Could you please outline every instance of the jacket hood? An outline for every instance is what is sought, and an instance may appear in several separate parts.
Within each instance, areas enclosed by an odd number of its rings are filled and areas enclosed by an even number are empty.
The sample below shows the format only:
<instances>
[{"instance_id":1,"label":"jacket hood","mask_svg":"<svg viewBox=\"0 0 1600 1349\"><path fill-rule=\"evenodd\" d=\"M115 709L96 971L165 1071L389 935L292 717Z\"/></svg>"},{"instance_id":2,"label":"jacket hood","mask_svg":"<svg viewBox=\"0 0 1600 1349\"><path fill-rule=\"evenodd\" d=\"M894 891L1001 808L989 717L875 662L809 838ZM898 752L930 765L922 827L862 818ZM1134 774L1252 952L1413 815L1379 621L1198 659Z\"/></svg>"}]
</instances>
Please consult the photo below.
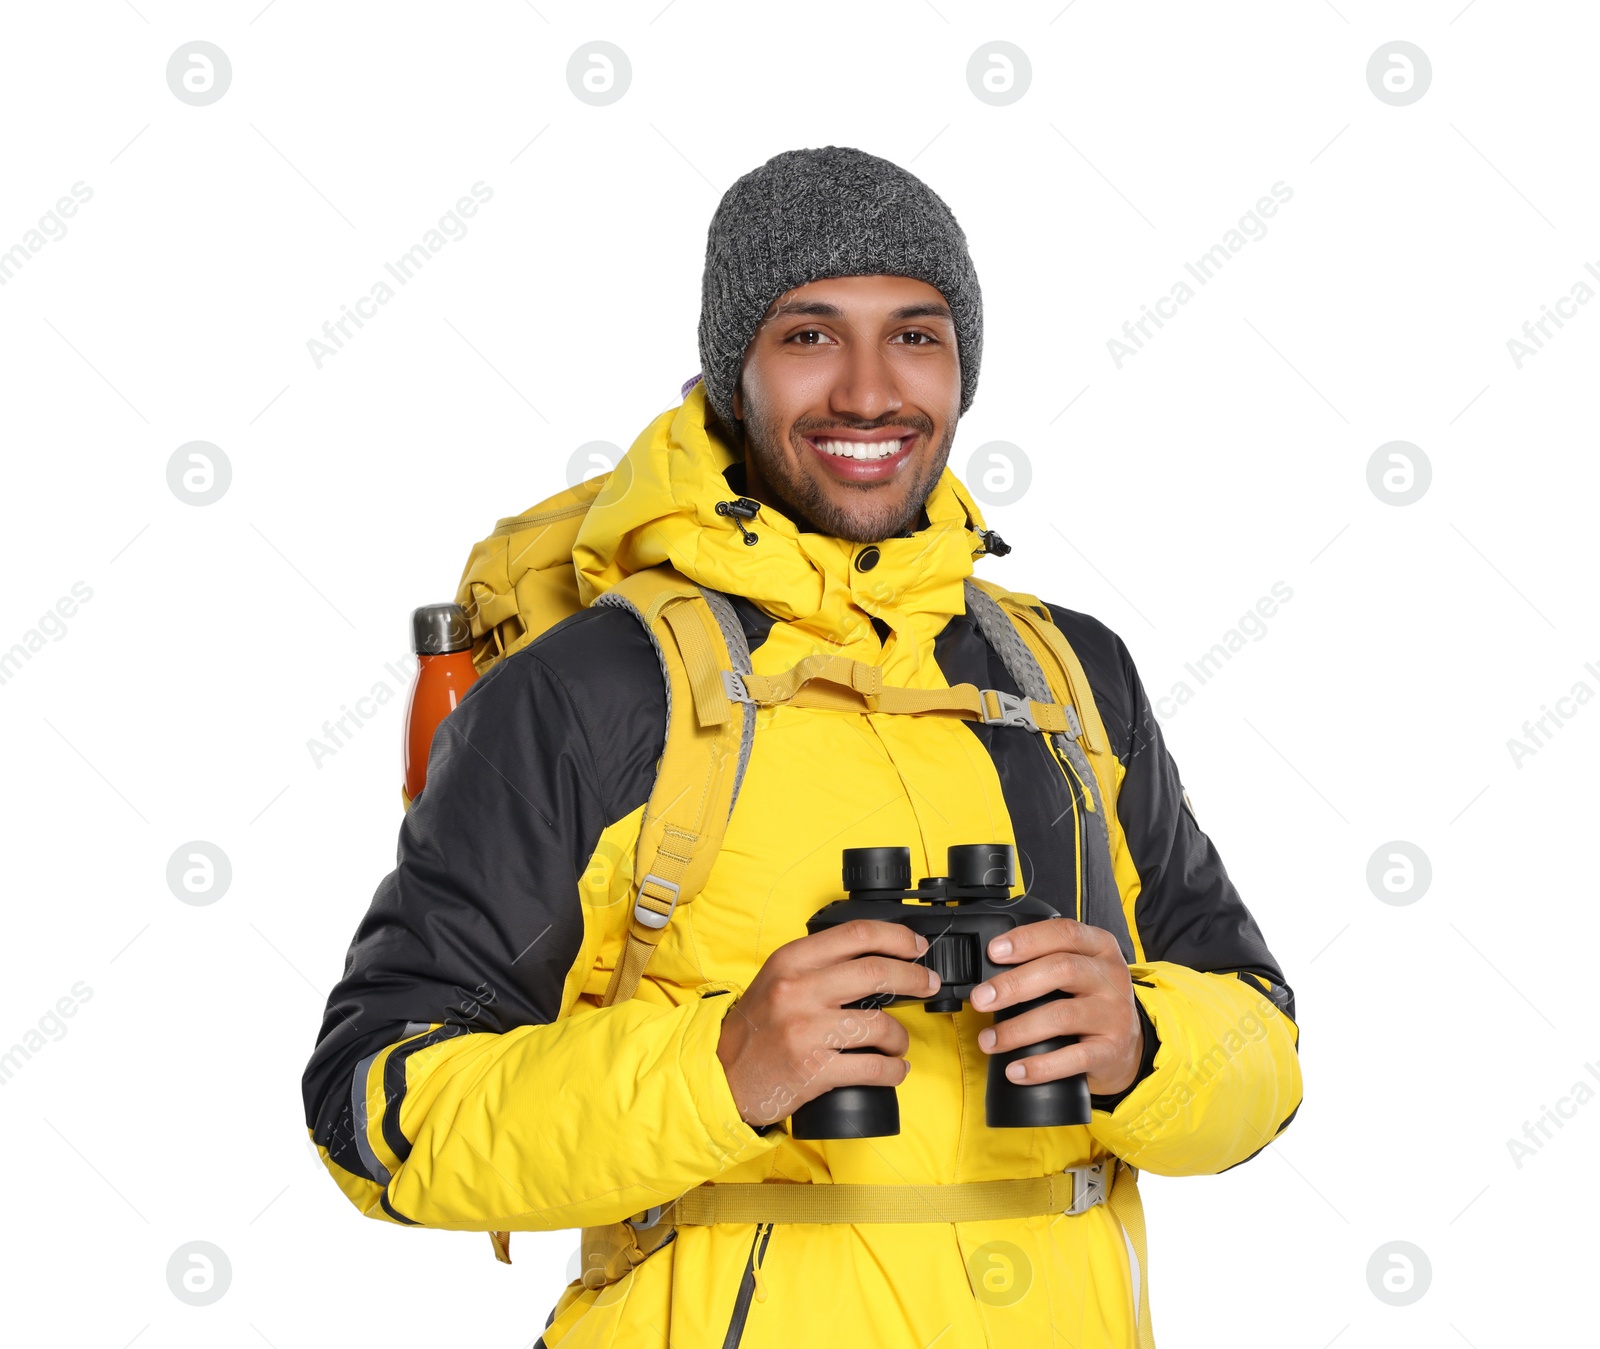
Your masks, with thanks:
<instances>
[{"instance_id":1,"label":"jacket hood","mask_svg":"<svg viewBox=\"0 0 1600 1349\"><path fill-rule=\"evenodd\" d=\"M907 536L877 541L879 560L868 572L853 568L853 561L868 546L801 529L785 513L764 504L745 528L759 537L748 546L734 518L717 514L716 503L737 497L723 470L743 460L708 423L705 387L697 382L679 406L660 414L636 439L589 508L572 548L580 599L585 607L632 573L667 561L696 584L747 598L780 621L791 624L818 646L875 661L878 643L870 621L879 617L901 638L892 645L898 659L883 661L909 683L931 653L932 640L953 616L965 613L963 582L986 549L983 518L968 492L947 466L923 506L929 524Z\"/></svg>"}]
</instances>

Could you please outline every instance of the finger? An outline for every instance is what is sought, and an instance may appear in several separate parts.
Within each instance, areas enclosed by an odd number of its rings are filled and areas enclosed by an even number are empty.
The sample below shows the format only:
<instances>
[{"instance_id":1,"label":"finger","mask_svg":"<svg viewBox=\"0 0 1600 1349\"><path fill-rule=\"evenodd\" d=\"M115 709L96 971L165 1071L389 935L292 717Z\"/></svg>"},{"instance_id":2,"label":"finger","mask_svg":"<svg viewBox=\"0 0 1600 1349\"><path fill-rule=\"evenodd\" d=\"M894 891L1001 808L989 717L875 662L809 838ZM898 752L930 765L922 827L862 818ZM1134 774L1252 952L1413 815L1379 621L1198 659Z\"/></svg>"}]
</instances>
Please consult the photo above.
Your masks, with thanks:
<instances>
[{"instance_id":1,"label":"finger","mask_svg":"<svg viewBox=\"0 0 1600 1349\"><path fill-rule=\"evenodd\" d=\"M1043 1054L1028 1056L1006 1066L1006 1077L1011 1082L1031 1084L1088 1074L1091 1093L1104 1094L1100 1089L1106 1085L1104 1070L1113 1066L1113 1054L1102 1040L1082 1040L1075 1044Z\"/></svg>"},{"instance_id":2,"label":"finger","mask_svg":"<svg viewBox=\"0 0 1600 1349\"><path fill-rule=\"evenodd\" d=\"M907 1058L876 1052L855 1053L835 1052L827 1062L821 1065L816 1080L825 1090L847 1085L898 1086L908 1076L910 1065Z\"/></svg>"},{"instance_id":3,"label":"finger","mask_svg":"<svg viewBox=\"0 0 1600 1349\"><path fill-rule=\"evenodd\" d=\"M971 1005L978 1010L995 1011L1056 991L1092 990L1104 981L1091 958L1077 953L1058 952L1039 957L1019 967L1007 970L974 987L970 996Z\"/></svg>"},{"instance_id":4,"label":"finger","mask_svg":"<svg viewBox=\"0 0 1600 1349\"><path fill-rule=\"evenodd\" d=\"M1109 947L1115 947L1115 939L1106 930L1065 917L1022 925L992 939L989 945L989 957L998 963L1020 963L1057 951L1069 951L1093 955L1106 953Z\"/></svg>"},{"instance_id":5,"label":"finger","mask_svg":"<svg viewBox=\"0 0 1600 1349\"><path fill-rule=\"evenodd\" d=\"M788 1023L774 1049L776 1061L769 1066L795 1087L816 1078L834 1058L848 1051L865 1051L876 1056L901 1056L909 1049L910 1037L906 1027L882 1009L834 1009L797 1018Z\"/></svg>"},{"instance_id":6,"label":"finger","mask_svg":"<svg viewBox=\"0 0 1600 1349\"><path fill-rule=\"evenodd\" d=\"M880 1009L848 1009L837 1014L838 1019L835 1025L824 1037L824 1043L830 1047L841 1049L872 1048L891 1055L902 1056L909 1050L910 1038L907 1028L895 1017Z\"/></svg>"},{"instance_id":7,"label":"finger","mask_svg":"<svg viewBox=\"0 0 1600 1349\"><path fill-rule=\"evenodd\" d=\"M881 1079L891 1085L906 1074L904 1049L909 1047L909 1036L903 1043L899 1054L887 1052L887 1047L870 1043L872 1034L885 1034L862 1024L852 1030L818 1029L805 1038L806 1046L786 1058L780 1075L792 1091L809 1096L846 1084L873 1084ZM854 1013L860 1018L868 1013Z\"/></svg>"},{"instance_id":8,"label":"finger","mask_svg":"<svg viewBox=\"0 0 1600 1349\"><path fill-rule=\"evenodd\" d=\"M897 994L921 998L936 992L939 986L939 976L929 968L905 960L874 954L847 961L812 975L818 995L828 1006L836 1007L873 995Z\"/></svg>"},{"instance_id":9,"label":"finger","mask_svg":"<svg viewBox=\"0 0 1600 1349\"><path fill-rule=\"evenodd\" d=\"M978 1037L980 1048L989 1053L1002 1053L1062 1036L1104 1034L1112 1028L1095 1024L1092 1000L1063 997L982 1030Z\"/></svg>"},{"instance_id":10,"label":"finger","mask_svg":"<svg viewBox=\"0 0 1600 1349\"><path fill-rule=\"evenodd\" d=\"M900 924L868 919L857 919L788 943L779 950L785 954L785 962L795 970L815 970L839 964L853 957L875 952L909 962L927 951L928 942L923 936Z\"/></svg>"}]
</instances>

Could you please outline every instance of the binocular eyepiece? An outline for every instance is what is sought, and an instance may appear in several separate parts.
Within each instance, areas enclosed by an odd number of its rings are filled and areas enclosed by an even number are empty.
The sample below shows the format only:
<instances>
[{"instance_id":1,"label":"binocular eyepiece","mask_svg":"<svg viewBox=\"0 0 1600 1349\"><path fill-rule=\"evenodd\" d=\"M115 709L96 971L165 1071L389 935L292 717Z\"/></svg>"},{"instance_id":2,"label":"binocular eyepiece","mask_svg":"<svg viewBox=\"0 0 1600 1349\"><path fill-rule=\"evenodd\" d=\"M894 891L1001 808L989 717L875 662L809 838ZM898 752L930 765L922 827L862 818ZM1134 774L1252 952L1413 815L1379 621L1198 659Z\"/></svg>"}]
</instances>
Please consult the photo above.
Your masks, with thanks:
<instances>
[{"instance_id":1,"label":"binocular eyepiece","mask_svg":"<svg viewBox=\"0 0 1600 1349\"><path fill-rule=\"evenodd\" d=\"M844 1006L867 1009L920 1000L928 1012L955 1013L968 1003L973 987L1011 967L990 961L988 945L996 937L1018 926L1060 916L1052 906L1032 896L1010 897L1016 875L1015 850L1009 843L954 845L947 849L947 874L911 886L910 849L901 846L843 849L843 886L848 898L827 905L807 922L812 934L861 918L895 922L923 935L929 947L915 962L936 971L941 987L930 997L875 994ZM989 1056L985 1122L995 1129L1089 1124L1092 1110L1085 1075L1034 1084L1012 1083L1004 1074L1012 1061L1047 1053L1077 1042L1076 1036L1061 1036ZM854 1085L828 1090L794 1111L791 1135L801 1139L834 1139L898 1135L899 1103L893 1087ZM1058 991L995 1012L995 1022L1007 1020L1070 994ZM842 1053L878 1053L861 1046Z\"/></svg>"}]
</instances>

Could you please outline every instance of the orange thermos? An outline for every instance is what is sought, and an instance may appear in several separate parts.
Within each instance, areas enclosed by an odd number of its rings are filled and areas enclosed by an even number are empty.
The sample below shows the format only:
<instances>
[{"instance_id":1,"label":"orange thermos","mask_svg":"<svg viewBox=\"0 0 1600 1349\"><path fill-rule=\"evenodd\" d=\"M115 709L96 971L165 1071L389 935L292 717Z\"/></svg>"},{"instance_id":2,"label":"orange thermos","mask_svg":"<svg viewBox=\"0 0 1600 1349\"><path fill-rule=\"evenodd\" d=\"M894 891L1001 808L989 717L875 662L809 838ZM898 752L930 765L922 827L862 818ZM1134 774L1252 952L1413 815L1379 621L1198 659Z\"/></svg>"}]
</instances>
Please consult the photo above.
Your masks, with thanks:
<instances>
[{"instance_id":1,"label":"orange thermos","mask_svg":"<svg viewBox=\"0 0 1600 1349\"><path fill-rule=\"evenodd\" d=\"M409 694L404 723L403 799L407 810L424 788L431 744L438 725L457 705L479 675L470 656L472 641L470 623L464 608L455 602L425 605L412 611L413 647L419 666Z\"/></svg>"}]
</instances>

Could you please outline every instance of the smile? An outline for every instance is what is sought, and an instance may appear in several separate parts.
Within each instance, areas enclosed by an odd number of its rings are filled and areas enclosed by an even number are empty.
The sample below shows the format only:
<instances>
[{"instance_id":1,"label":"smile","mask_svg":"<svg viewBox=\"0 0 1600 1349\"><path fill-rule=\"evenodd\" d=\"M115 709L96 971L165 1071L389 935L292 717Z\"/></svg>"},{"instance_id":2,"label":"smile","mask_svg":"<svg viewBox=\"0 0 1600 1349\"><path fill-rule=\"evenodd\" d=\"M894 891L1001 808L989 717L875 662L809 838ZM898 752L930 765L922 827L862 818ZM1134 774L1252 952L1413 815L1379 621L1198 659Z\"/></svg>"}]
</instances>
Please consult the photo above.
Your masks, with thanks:
<instances>
[{"instance_id":1,"label":"smile","mask_svg":"<svg viewBox=\"0 0 1600 1349\"><path fill-rule=\"evenodd\" d=\"M877 460L886 459L899 452L909 437L897 437L892 439L877 441L845 440L810 438L813 445L823 452L837 458L864 460Z\"/></svg>"}]
</instances>

